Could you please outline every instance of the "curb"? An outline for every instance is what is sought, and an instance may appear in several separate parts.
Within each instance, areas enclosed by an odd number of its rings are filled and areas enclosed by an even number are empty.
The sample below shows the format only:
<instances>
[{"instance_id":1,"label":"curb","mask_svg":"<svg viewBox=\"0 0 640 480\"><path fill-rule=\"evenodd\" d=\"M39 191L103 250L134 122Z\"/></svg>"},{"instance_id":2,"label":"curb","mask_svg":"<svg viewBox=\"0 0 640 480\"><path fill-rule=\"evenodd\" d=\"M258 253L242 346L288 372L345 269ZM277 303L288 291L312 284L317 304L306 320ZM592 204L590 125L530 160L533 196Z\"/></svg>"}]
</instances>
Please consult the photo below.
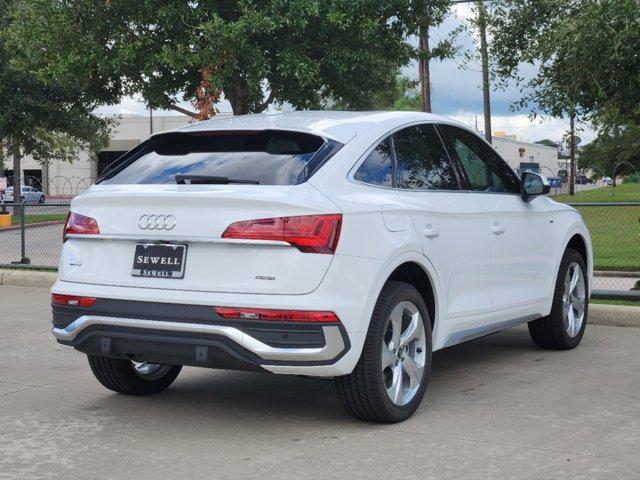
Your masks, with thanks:
<instances>
[{"instance_id":1,"label":"curb","mask_svg":"<svg viewBox=\"0 0 640 480\"><path fill-rule=\"evenodd\" d=\"M55 272L32 271L20 270L0 270L0 285L30 287L42 287L51 288L57 278L57 273Z\"/></svg>"},{"instance_id":2,"label":"curb","mask_svg":"<svg viewBox=\"0 0 640 480\"><path fill-rule=\"evenodd\" d=\"M54 225L63 224L66 222L62 220L58 220L56 221L52 221L33 223L25 224L25 229L37 227L47 226ZM12 231L21 229L21 225L13 225L9 227L0 227L0 233L8 231Z\"/></svg>"},{"instance_id":3,"label":"curb","mask_svg":"<svg viewBox=\"0 0 640 480\"><path fill-rule=\"evenodd\" d=\"M590 304L589 307L588 323L598 325L606 326L629 327L640 327L640 307L620 305L594 304Z\"/></svg>"},{"instance_id":4,"label":"curb","mask_svg":"<svg viewBox=\"0 0 640 480\"><path fill-rule=\"evenodd\" d=\"M588 323L594 325L624 327L633 327L640 328L640 307L618 305L596 304L590 304ZM40 287L51 288L57 279L57 273L53 272L18 270L4 270L0 269L0 285L30 287Z\"/></svg>"}]
</instances>

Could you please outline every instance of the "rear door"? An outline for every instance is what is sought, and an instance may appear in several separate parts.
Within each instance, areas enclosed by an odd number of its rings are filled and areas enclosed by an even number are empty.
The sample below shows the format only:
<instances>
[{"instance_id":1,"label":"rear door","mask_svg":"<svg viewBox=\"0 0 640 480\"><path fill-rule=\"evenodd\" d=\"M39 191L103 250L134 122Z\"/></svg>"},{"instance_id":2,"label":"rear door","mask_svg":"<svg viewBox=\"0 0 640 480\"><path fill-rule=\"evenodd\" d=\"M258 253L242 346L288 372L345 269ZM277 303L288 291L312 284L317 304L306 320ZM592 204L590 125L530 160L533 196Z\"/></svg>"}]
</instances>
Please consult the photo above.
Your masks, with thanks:
<instances>
[{"instance_id":1,"label":"rear door","mask_svg":"<svg viewBox=\"0 0 640 480\"><path fill-rule=\"evenodd\" d=\"M311 135L277 131L269 132L214 133L211 137L168 137L168 145L156 138L157 146L149 145L114 165L98 184L72 201L71 211L95 220L99 234L71 234L65 243L60 263L60 279L68 281L108 285L212 292L302 294L313 291L320 283L333 259L334 243L323 249L315 249L308 245L315 238L325 238L329 244L338 238L340 225L335 216L323 223L323 216L340 213L339 208L305 181L309 174L305 172L323 161L340 146ZM184 246L184 275L172 277L139 276L146 265L158 260L157 249L145 250L139 245L157 245ZM302 238L295 241L284 240L282 232L296 230ZM300 233L302 222L314 230ZM176 176L193 183L176 183ZM170 265L178 261L172 256L165 261ZM233 234L226 233L231 225L235 225ZM141 260L134 267L134 259L143 256ZM309 217L320 221L309 224Z\"/></svg>"},{"instance_id":2,"label":"rear door","mask_svg":"<svg viewBox=\"0 0 640 480\"><path fill-rule=\"evenodd\" d=\"M488 321L487 316L491 309L490 282L490 241L485 228L486 221L484 212L474 196L460 190L458 175L433 124L424 124L410 127L395 133L394 140L397 163L397 181L400 198L410 207L414 224L423 247L424 254L434 265L444 297L443 316L449 318L446 328L455 331L470 329Z\"/></svg>"},{"instance_id":3,"label":"rear door","mask_svg":"<svg viewBox=\"0 0 640 480\"><path fill-rule=\"evenodd\" d=\"M546 299L550 290L548 273L554 269L550 254L549 225L550 217L543 201L524 202L521 196L519 178L488 144L469 131L457 127L444 125L439 127L452 154L461 166L470 192L488 215L484 230L485 234L491 240L491 290L492 302L496 310L520 307Z\"/></svg>"}]
</instances>

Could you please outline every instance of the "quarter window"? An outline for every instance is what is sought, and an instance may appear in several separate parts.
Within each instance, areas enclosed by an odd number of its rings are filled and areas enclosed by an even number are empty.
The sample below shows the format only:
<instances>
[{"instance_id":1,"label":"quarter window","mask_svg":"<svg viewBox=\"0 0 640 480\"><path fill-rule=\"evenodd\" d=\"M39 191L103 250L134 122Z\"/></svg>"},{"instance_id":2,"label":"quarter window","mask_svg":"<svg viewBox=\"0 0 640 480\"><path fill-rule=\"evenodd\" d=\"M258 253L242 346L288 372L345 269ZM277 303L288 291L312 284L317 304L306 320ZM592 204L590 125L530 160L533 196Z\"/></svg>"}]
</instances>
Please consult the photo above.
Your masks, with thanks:
<instances>
[{"instance_id":1,"label":"quarter window","mask_svg":"<svg viewBox=\"0 0 640 480\"><path fill-rule=\"evenodd\" d=\"M391 145L391 141L388 137L374 149L360 166L353 177L359 181L370 184L388 187L393 187L393 158Z\"/></svg>"},{"instance_id":2,"label":"quarter window","mask_svg":"<svg viewBox=\"0 0 640 480\"><path fill-rule=\"evenodd\" d=\"M407 128L395 134L394 138L397 163L397 180L399 188L408 189L435 190L459 190L459 185L452 165L436 130L434 126L426 124Z\"/></svg>"},{"instance_id":3,"label":"quarter window","mask_svg":"<svg viewBox=\"0 0 640 480\"><path fill-rule=\"evenodd\" d=\"M468 180L470 189L476 191L514 193L519 193L520 189L518 177L490 146L485 143L472 133L459 128L447 125L443 125L438 127L443 133L447 144L459 162Z\"/></svg>"}]
</instances>

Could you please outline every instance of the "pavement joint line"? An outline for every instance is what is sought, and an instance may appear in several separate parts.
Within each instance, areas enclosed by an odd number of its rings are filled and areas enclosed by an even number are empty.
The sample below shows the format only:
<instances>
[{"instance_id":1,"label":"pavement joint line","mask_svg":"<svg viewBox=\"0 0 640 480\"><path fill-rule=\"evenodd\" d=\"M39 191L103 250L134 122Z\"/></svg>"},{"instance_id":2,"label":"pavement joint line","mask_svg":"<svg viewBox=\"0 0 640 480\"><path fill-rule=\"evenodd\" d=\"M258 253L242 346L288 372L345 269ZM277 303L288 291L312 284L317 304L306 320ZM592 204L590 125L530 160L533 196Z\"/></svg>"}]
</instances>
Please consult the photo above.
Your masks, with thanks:
<instances>
[{"instance_id":1,"label":"pavement joint line","mask_svg":"<svg viewBox=\"0 0 640 480\"><path fill-rule=\"evenodd\" d=\"M482 444L501 446L530 450L534 450L544 452L557 454L572 455L595 458L612 460L635 463L640 463L640 460L629 458L616 457L605 455L587 453L571 451L566 451L533 446L500 442L462 437L411 431L398 429L379 427L374 428L378 430L402 434L406 434L453 440L457 440Z\"/></svg>"}]
</instances>

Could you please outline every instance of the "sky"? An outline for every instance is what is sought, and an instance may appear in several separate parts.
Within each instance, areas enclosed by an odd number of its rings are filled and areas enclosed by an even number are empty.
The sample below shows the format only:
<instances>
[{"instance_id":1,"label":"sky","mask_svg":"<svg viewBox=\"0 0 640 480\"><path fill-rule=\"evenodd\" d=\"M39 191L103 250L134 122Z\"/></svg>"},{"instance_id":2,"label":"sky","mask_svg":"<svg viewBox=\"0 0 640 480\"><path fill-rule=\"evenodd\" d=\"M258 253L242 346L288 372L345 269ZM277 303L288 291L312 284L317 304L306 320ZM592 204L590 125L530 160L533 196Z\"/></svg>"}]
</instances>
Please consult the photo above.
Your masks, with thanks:
<instances>
[{"instance_id":1,"label":"sky","mask_svg":"<svg viewBox=\"0 0 640 480\"><path fill-rule=\"evenodd\" d=\"M470 61L463 70L463 52L475 52L475 44L469 33L463 32L457 39L460 50L456 58L431 62L432 94L433 112L453 118L475 128L476 116L479 129L483 130L483 107L481 85L481 66L479 61ZM491 91L492 127L493 133L501 131L509 135L516 135L525 141L536 141L547 138L559 142L568 129L568 119L539 118L531 119L529 110L515 111L510 106L520 98L516 86L510 86L505 91ZM468 19L473 13L471 7L463 4L454 6L452 13L439 27L430 29L431 42L436 42ZM118 105L99 108L100 112L105 114L148 115L145 105L140 99L127 97ZM593 130L587 125L582 125L579 134L584 145L595 138ZM413 62L402 70L403 75L415 79L418 75L417 65ZM520 74L528 78L535 74L535 67L528 65L522 65ZM222 112L231 112L231 107L227 101L223 101L217 108ZM154 115L179 115L173 111L157 111ZM189 103L182 103L183 108L193 109Z\"/></svg>"}]
</instances>

